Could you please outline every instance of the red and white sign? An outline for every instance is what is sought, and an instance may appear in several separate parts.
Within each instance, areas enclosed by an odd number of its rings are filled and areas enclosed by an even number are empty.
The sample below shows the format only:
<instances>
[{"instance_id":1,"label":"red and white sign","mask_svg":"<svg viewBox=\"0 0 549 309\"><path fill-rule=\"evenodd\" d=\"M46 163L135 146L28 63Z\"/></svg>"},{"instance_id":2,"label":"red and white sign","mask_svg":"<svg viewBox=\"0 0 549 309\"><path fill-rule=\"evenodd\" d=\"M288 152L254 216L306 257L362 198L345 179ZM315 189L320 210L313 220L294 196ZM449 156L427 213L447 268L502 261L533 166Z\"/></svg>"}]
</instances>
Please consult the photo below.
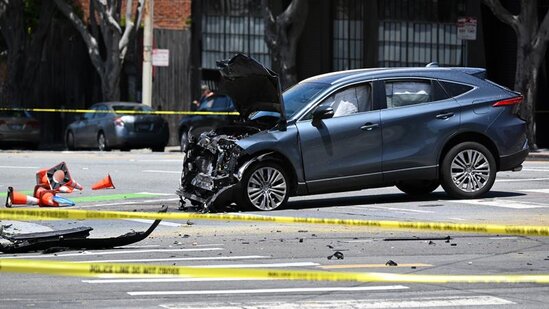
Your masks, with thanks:
<instances>
[{"instance_id":1,"label":"red and white sign","mask_svg":"<svg viewBox=\"0 0 549 309\"><path fill-rule=\"evenodd\" d=\"M477 19L473 17L460 17L459 19L458 17L457 30L457 35L458 39L465 40L476 40L477 34Z\"/></svg>"},{"instance_id":2,"label":"red and white sign","mask_svg":"<svg viewBox=\"0 0 549 309\"><path fill-rule=\"evenodd\" d=\"M161 66L165 67L169 66L169 50L167 49L153 49L152 58L152 65L155 66Z\"/></svg>"}]
</instances>

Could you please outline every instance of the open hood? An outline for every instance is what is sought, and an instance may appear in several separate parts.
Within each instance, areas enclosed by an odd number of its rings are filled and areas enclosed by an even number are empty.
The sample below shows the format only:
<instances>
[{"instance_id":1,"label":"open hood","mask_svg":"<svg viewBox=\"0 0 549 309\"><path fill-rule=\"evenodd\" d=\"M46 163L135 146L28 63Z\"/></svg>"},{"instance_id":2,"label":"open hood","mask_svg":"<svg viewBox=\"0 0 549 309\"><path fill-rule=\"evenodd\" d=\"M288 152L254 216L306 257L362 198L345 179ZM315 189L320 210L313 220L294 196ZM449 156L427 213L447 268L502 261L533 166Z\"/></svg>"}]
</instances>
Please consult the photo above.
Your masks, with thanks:
<instances>
[{"instance_id":1,"label":"open hood","mask_svg":"<svg viewBox=\"0 0 549 309\"><path fill-rule=\"evenodd\" d=\"M237 54L230 59L217 62L222 77L221 92L231 97L237 110L243 118L247 118L251 113L259 111L268 111L280 113L282 122L286 120L278 75L252 58L242 54Z\"/></svg>"}]
</instances>

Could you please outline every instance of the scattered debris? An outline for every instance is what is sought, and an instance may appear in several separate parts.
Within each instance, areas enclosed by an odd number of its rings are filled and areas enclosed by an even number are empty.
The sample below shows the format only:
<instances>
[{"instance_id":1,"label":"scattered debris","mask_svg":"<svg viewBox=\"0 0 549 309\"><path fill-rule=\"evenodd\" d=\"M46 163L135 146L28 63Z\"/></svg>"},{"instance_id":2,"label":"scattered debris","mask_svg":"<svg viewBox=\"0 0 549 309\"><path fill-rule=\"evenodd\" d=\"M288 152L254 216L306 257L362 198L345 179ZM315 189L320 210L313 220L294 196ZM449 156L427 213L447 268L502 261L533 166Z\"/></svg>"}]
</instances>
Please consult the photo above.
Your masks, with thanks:
<instances>
[{"instance_id":1,"label":"scattered debris","mask_svg":"<svg viewBox=\"0 0 549 309\"><path fill-rule=\"evenodd\" d=\"M305 230L298 230L298 233L306 233L309 231Z\"/></svg>"},{"instance_id":2,"label":"scattered debris","mask_svg":"<svg viewBox=\"0 0 549 309\"><path fill-rule=\"evenodd\" d=\"M452 239L450 236L442 237L421 237L414 236L410 237L406 237L386 238L382 240L384 241L425 241L430 240L428 241L439 240L444 240L447 242L448 242Z\"/></svg>"},{"instance_id":3,"label":"scattered debris","mask_svg":"<svg viewBox=\"0 0 549 309\"><path fill-rule=\"evenodd\" d=\"M385 264L387 266L398 266L398 264L392 260L388 260Z\"/></svg>"},{"instance_id":4,"label":"scattered debris","mask_svg":"<svg viewBox=\"0 0 549 309\"><path fill-rule=\"evenodd\" d=\"M457 244L453 243L452 242L451 246L457 246Z\"/></svg>"},{"instance_id":5,"label":"scattered debris","mask_svg":"<svg viewBox=\"0 0 549 309\"><path fill-rule=\"evenodd\" d=\"M344 259L344 256L342 252L338 251L337 250L334 254L327 257L329 261L330 260L334 257L339 260L342 259L340 260Z\"/></svg>"},{"instance_id":6,"label":"scattered debris","mask_svg":"<svg viewBox=\"0 0 549 309\"><path fill-rule=\"evenodd\" d=\"M195 222L193 222L189 220L187 220L186 224L190 226L195 224L193 223Z\"/></svg>"},{"instance_id":7,"label":"scattered debris","mask_svg":"<svg viewBox=\"0 0 549 309\"><path fill-rule=\"evenodd\" d=\"M7 240L7 243L0 242L0 252L7 253L20 253L43 250L47 252L51 251L56 252L64 250L85 249L107 249L115 247L123 246L138 242L148 237L161 221L159 218L144 232L130 232L120 236L107 238L88 238L90 231L94 229L90 227L79 227L70 229L54 231L33 233L10 235L0 235L0 238ZM166 212L168 207L163 205L159 212Z\"/></svg>"},{"instance_id":8,"label":"scattered debris","mask_svg":"<svg viewBox=\"0 0 549 309\"><path fill-rule=\"evenodd\" d=\"M430 240L428 244L431 245L436 245L436 243L431 240Z\"/></svg>"},{"instance_id":9,"label":"scattered debris","mask_svg":"<svg viewBox=\"0 0 549 309\"><path fill-rule=\"evenodd\" d=\"M300 238L299 241L299 243L303 243L304 239L302 238Z\"/></svg>"}]
</instances>

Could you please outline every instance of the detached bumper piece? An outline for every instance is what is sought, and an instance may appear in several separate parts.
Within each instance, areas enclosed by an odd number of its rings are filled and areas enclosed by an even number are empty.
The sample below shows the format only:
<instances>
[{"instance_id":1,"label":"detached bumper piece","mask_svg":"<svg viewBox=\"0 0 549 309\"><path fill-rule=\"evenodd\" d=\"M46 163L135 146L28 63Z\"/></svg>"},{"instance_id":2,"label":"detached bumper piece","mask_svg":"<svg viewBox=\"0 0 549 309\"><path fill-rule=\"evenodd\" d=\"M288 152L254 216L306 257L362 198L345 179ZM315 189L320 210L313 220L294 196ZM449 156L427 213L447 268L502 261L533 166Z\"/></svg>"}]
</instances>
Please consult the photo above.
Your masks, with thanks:
<instances>
[{"instance_id":1,"label":"detached bumper piece","mask_svg":"<svg viewBox=\"0 0 549 309\"><path fill-rule=\"evenodd\" d=\"M90 232L94 229L90 227L81 227L69 229L46 232L22 234L10 235L0 235L0 237L8 241L5 243L0 242L0 252L7 253L21 253L44 250L51 250L55 251L89 249L108 249L132 244L141 241L150 235L162 220L158 219L145 231L137 232L133 231L120 236L108 238L87 238ZM163 205L159 212L166 212L168 207Z\"/></svg>"}]
</instances>

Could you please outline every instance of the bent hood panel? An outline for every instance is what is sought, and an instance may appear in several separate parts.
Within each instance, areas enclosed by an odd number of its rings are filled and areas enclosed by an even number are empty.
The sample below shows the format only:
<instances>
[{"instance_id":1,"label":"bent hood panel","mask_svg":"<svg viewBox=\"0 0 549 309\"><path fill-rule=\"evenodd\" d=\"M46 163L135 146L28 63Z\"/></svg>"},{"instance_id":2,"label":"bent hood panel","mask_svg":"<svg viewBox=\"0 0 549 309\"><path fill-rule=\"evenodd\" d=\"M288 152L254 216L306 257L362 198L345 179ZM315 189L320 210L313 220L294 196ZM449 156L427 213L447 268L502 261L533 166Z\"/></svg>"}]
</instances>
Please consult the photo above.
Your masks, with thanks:
<instances>
[{"instance_id":1,"label":"bent hood panel","mask_svg":"<svg viewBox=\"0 0 549 309\"><path fill-rule=\"evenodd\" d=\"M221 92L231 97L237 110L243 118L247 119L250 114L257 111L267 111L278 112L281 116L281 120L285 121L285 115L282 96L281 95L278 75L255 60L242 54L238 54L230 59L218 62L217 64L220 68L220 72L222 76Z\"/></svg>"}]
</instances>

